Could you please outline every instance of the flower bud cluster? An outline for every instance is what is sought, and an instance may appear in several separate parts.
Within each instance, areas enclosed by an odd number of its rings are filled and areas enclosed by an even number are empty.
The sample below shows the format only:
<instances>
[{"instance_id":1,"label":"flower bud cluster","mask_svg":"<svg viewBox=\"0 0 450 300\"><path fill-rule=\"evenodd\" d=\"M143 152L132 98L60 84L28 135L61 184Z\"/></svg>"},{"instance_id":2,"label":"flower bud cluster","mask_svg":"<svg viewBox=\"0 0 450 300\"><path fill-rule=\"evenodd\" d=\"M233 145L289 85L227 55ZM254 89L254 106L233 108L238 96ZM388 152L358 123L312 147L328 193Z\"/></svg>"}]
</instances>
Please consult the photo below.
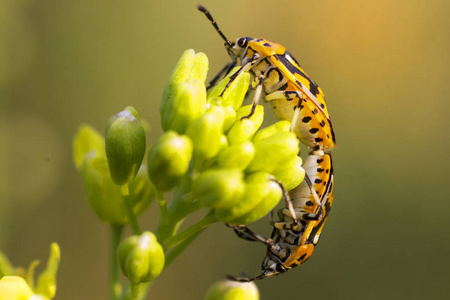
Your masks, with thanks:
<instances>
[{"instance_id":1,"label":"flower bud cluster","mask_svg":"<svg viewBox=\"0 0 450 300\"><path fill-rule=\"evenodd\" d=\"M151 148L148 159L148 169L150 177L156 188L162 191L169 191L179 184L184 176L190 180L194 197L201 207L213 209L217 220L233 224L242 224L256 221L268 213L282 199L282 190L278 182L282 183L287 190L293 189L303 180L304 174L299 155L299 143L294 133L290 132L290 123L285 120L259 130L264 118L264 106L258 105L250 117L252 105L242 106L250 81L250 75L244 72L237 76L221 97L222 92L230 80L228 75L207 93L204 82L209 63L203 53L195 54L193 50L187 50L181 58L165 88L160 108L162 128L166 131Z\"/></svg>"},{"instance_id":2,"label":"flower bud cluster","mask_svg":"<svg viewBox=\"0 0 450 300\"><path fill-rule=\"evenodd\" d=\"M163 249L157 240L154 234L148 231L147 231L138 236L131 236L122 241L117 250L119 264L123 273L130 281L130 282L135 284L148 282L156 278L163 270L165 258Z\"/></svg>"}]
</instances>

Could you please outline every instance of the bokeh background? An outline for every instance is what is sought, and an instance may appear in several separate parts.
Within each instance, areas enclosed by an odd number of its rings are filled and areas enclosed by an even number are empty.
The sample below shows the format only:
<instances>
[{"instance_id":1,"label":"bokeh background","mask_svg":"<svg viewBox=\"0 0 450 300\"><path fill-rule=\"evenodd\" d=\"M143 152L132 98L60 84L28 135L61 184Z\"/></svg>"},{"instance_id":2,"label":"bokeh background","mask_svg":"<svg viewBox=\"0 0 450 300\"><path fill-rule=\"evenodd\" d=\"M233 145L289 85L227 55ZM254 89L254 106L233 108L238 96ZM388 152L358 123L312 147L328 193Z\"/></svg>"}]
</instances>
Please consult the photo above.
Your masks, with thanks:
<instances>
[{"instance_id":1,"label":"bokeh background","mask_svg":"<svg viewBox=\"0 0 450 300\"><path fill-rule=\"evenodd\" d=\"M450 0L391 0L215 1L205 0L201 3L209 9L229 39L244 36L261 37L282 44L297 58L308 73L324 90L337 137L338 146L333 152L335 168L335 203L316 252L308 263L281 276L257 282L263 299L448 299L450 287L449 149L450 73ZM159 101L165 83L182 52L189 47L206 53L210 60L210 78L229 60L220 38L205 17L195 9L198 1L39 0L0 0L0 248L17 265L27 265L37 257L45 262L51 241L57 241L63 250L56 299L107 299L109 229L95 218L85 201L79 177L72 164L71 140L80 123L88 123L103 132L107 117L132 104L152 126L147 138L152 142L162 132L159 121ZM202 299L208 287L226 274L257 274L265 251L264 246L240 240L220 223L207 229L158 279L152 290L152 299ZM154 204L141 218L142 228L154 229L158 210ZM269 236L271 227L263 219L252 227L257 231ZM275 121L267 109L268 123Z\"/></svg>"}]
</instances>

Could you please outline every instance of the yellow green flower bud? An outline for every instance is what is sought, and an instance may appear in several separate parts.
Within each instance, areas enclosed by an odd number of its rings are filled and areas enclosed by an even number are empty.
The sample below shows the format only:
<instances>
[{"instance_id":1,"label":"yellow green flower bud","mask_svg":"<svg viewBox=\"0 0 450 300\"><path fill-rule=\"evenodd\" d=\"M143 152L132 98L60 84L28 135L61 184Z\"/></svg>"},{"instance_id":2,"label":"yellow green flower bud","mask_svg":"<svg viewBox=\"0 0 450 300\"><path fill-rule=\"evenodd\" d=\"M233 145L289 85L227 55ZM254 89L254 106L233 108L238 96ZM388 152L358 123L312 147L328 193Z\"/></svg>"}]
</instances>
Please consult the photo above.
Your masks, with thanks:
<instances>
[{"instance_id":1,"label":"yellow green flower bud","mask_svg":"<svg viewBox=\"0 0 450 300\"><path fill-rule=\"evenodd\" d=\"M172 130L182 134L185 132L190 123L191 123L203 114L206 108L206 87L202 81L189 79L190 80L177 84L174 89L173 97L169 101L165 102L165 106L161 106L160 113L161 111L161 121L163 130L166 131Z\"/></svg>"},{"instance_id":2,"label":"yellow green flower bud","mask_svg":"<svg viewBox=\"0 0 450 300\"><path fill-rule=\"evenodd\" d=\"M276 180L283 184L283 187L288 191L292 190L300 184L303 180L305 175L305 171L302 166L302 160L300 156L295 156L290 160L276 168L272 173Z\"/></svg>"},{"instance_id":3,"label":"yellow green flower bud","mask_svg":"<svg viewBox=\"0 0 450 300\"><path fill-rule=\"evenodd\" d=\"M205 54L201 53L196 53L191 49L184 52L164 89L162 99L160 106L161 124L164 131L173 130L181 134L183 134L190 123L199 117L206 110L206 89L204 84L208 68L208 60Z\"/></svg>"},{"instance_id":4,"label":"yellow green flower bud","mask_svg":"<svg viewBox=\"0 0 450 300\"><path fill-rule=\"evenodd\" d=\"M231 281L226 280L217 282L210 287L206 295L205 300L259 300L259 292L257 286L252 282L245 283L241 282Z\"/></svg>"},{"instance_id":5,"label":"yellow green flower bud","mask_svg":"<svg viewBox=\"0 0 450 300\"><path fill-rule=\"evenodd\" d=\"M83 160L86 154L93 152L100 156L106 156L105 151L105 142L103 136L98 133L95 129L88 125L84 124L79 127L77 132L73 140L73 157L76 168L80 169Z\"/></svg>"},{"instance_id":6,"label":"yellow green flower bud","mask_svg":"<svg viewBox=\"0 0 450 300\"><path fill-rule=\"evenodd\" d=\"M60 249L57 243L51 243L51 250L46 269L40 274L36 288L35 293L46 297L50 299L54 298L56 291L56 274L59 266L60 260Z\"/></svg>"},{"instance_id":7,"label":"yellow green flower bud","mask_svg":"<svg viewBox=\"0 0 450 300\"><path fill-rule=\"evenodd\" d=\"M14 273L14 268L13 266L7 257L0 251L0 278L4 276L13 275Z\"/></svg>"},{"instance_id":8,"label":"yellow green flower bud","mask_svg":"<svg viewBox=\"0 0 450 300\"><path fill-rule=\"evenodd\" d=\"M220 148L219 152L221 152L221 151L229 146L228 143L228 141L225 135L222 134L220 140Z\"/></svg>"},{"instance_id":9,"label":"yellow green flower bud","mask_svg":"<svg viewBox=\"0 0 450 300\"><path fill-rule=\"evenodd\" d=\"M164 267L165 259L163 248L158 242L155 235L148 231L147 231L138 236L132 236L122 241L117 250L117 254L120 267L124 275L134 284L148 282L154 280L160 274Z\"/></svg>"},{"instance_id":10,"label":"yellow green flower bud","mask_svg":"<svg viewBox=\"0 0 450 300\"><path fill-rule=\"evenodd\" d=\"M207 77L208 67L209 63L208 58L204 53L198 52L200 53L195 54L193 65L189 77L195 80L198 80L204 83Z\"/></svg>"},{"instance_id":11,"label":"yellow green flower bud","mask_svg":"<svg viewBox=\"0 0 450 300\"><path fill-rule=\"evenodd\" d=\"M237 110L241 105L244 99L249 86L250 80L250 75L248 72L244 72L239 75L227 89L222 97L222 106L232 106L234 110ZM208 95L208 101L215 97L219 97L222 92L229 81L229 77L236 71L240 68L236 67L222 80L213 88Z\"/></svg>"},{"instance_id":12,"label":"yellow green flower bud","mask_svg":"<svg viewBox=\"0 0 450 300\"><path fill-rule=\"evenodd\" d=\"M226 132L230 129L234 122L236 118L236 111L230 106L224 106L224 116L223 131Z\"/></svg>"},{"instance_id":13,"label":"yellow green flower bud","mask_svg":"<svg viewBox=\"0 0 450 300\"><path fill-rule=\"evenodd\" d=\"M198 200L201 206L212 208L215 208L225 206L231 206L238 202L245 189L245 184L242 171L235 169L212 169L204 172L193 182L193 194Z\"/></svg>"},{"instance_id":14,"label":"yellow green flower bud","mask_svg":"<svg viewBox=\"0 0 450 300\"><path fill-rule=\"evenodd\" d=\"M166 85L163 92L162 102L169 101L167 100L173 96L175 86L189 79L199 80L205 82L208 69L208 60L205 54L201 53L194 54L196 52L192 49L188 49L183 53Z\"/></svg>"},{"instance_id":15,"label":"yellow green flower bud","mask_svg":"<svg viewBox=\"0 0 450 300\"><path fill-rule=\"evenodd\" d=\"M160 137L156 143L152 147L148 155L148 171L150 179L157 189L162 192L169 191L178 184L183 176L187 172L193 151L193 146L191 141L187 136L179 135L173 131L168 131Z\"/></svg>"},{"instance_id":16,"label":"yellow green flower bud","mask_svg":"<svg viewBox=\"0 0 450 300\"><path fill-rule=\"evenodd\" d=\"M219 221L226 222L233 224L244 224L253 222L263 217L278 203L282 196L282 191L279 185L271 179L274 177L265 172L257 172L251 174L246 177L246 187L245 192L239 201L232 206L225 207L216 209L215 214L216 217Z\"/></svg>"},{"instance_id":17,"label":"yellow green flower bud","mask_svg":"<svg viewBox=\"0 0 450 300\"><path fill-rule=\"evenodd\" d=\"M98 217L103 221L110 224L126 224L128 221L127 211L122 198L121 188L112 181L106 157L98 157L94 155L87 155L83 161L81 168L81 173L84 190L89 204ZM129 184L129 196L131 200L135 214L138 215L145 209L153 198L154 194L154 188L148 179L147 173L145 167L141 167L136 176Z\"/></svg>"},{"instance_id":18,"label":"yellow green flower bud","mask_svg":"<svg viewBox=\"0 0 450 300\"><path fill-rule=\"evenodd\" d=\"M124 185L133 179L136 175L142 162L146 148L145 132L138 118L136 110L132 107L127 107L124 111L120 112L109 119L106 126L105 139L105 147L112 180L118 185Z\"/></svg>"},{"instance_id":19,"label":"yellow green flower bud","mask_svg":"<svg viewBox=\"0 0 450 300\"><path fill-rule=\"evenodd\" d=\"M274 134L278 132L289 132L291 128L291 124L290 122L286 120L282 120L266 127L256 132L252 140L254 142L267 138Z\"/></svg>"},{"instance_id":20,"label":"yellow green flower bud","mask_svg":"<svg viewBox=\"0 0 450 300\"><path fill-rule=\"evenodd\" d=\"M249 118L241 118L250 114L251 108L251 104L240 108L236 113L236 118L234 123L229 131L227 135L230 145L237 144L250 140L261 125L264 117L264 109L262 105L257 105L254 114Z\"/></svg>"},{"instance_id":21,"label":"yellow green flower bud","mask_svg":"<svg viewBox=\"0 0 450 300\"><path fill-rule=\"evenodd\" d=\"M290 160L299 153L300 149L298 140L293 132L278 132L268 137L254 142L255 151L255 155L252 161L246 170L248 172L265 171L270 173L285 162Z\"/></svg>"},{"instance_id":22,"label":"yellow green flower bud","mask_svg":"<svg viewBox=\"0 0 450 300\"><path fill-rule=\"evenodd\" d=\"M190 138L193 143L194 156L205 159L209 159L216 156L221 146L221 140L224 117L224 109L220 107L216 106L210 109L191 124L186 131L186 135Z\"/></svg>"},{"instance_id":23,"label":"yellow green flower bud","mask_svg":"<svg viewBox=\"0 0 450 300\"><path fill-rule=\"evenodd\" d=\"M255 150L251 142L247 141L240 144L237 144L226 147L219 153L217 161L219 167L223 168L245 170L252 160L254 156Z\"/></svg>"},{"instance_id":24,"label":"yellow green flower bud","mask_svg":"<svg viewBox=\"0 0 450 300\"><path fill-rule=\"evenodd\" d=\"M23 278L18 276L5 276L0 279L0 300L29 300L33 293L31 289Z\"/></svg>"}]
</instances>

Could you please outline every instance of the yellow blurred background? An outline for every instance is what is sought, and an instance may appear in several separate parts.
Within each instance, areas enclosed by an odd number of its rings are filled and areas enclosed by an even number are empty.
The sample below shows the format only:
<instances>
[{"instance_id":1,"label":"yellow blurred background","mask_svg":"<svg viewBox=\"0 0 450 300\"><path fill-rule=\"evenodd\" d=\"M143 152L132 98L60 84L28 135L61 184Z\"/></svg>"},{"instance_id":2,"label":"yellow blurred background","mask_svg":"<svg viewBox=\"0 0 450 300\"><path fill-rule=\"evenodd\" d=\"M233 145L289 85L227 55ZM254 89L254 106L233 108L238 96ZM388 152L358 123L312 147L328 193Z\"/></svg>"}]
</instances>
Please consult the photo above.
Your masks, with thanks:
<instances>
[{"instance_id":1,"label":"yellow blurred background","mask_svg":"<svg viewBox=\"0 0 450 300\"><path fill-rule=\"evenodd\" d=\"M314 255L307 263L283 275L257 283L263 299L446 299L450 290L450 199L448 187L450 160L446 154L450 144L448 124L450 79L450 0L392 0L214 1L202 1L230 39L244 36L261 37L284 45L324 91L339 145L333 152L335 171L335 200L333 210ZM182 52L189 48L206 53L210 60L210 78L229 60L218 35L203 15L196 10L197 1L0 0L0 249L17 265L28 265L35 257L45 261L52 241L60 243L62 254L56 299L107 299L109 229L95 218L85 201L79 177L72 164L71 139L80 123L89 123L102 132L107 118L128 105L133 105L152 126L148 136L150 143L162 132L159 121L159 101L165 83ZM226 274L258 274L265 251L264 246L240 240L221 223L207 229L162 275L153 286L150 299L202 299L208 287ZM152 230L157 222L157 207L153 204L141 219L141 227ZM251 228L267 236L272 231L263 219ZM266 105L269 123L275 120Z\"/></svg>"}]
</instances>

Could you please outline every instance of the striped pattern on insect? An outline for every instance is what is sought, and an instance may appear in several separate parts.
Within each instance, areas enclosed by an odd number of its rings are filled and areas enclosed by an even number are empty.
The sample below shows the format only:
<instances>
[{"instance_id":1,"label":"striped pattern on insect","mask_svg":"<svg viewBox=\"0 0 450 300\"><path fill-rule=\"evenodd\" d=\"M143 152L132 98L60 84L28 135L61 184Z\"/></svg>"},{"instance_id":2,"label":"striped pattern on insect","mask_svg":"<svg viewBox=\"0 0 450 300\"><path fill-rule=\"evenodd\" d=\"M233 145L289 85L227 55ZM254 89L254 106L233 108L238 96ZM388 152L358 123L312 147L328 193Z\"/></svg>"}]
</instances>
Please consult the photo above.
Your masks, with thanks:
<instances>
[{"instance_id":1,"label":"striped pattern on insect","mask_svg":"<svg viewBox=\"0 0 450 300\"><path fill-rule=\"evenodd\" d=\"M290 269L298 266L305 261L312 255L330 211L333 200L333 173L332 160L330 155L325 153L321 150L317 150L310 153L304 163L304 167L310 176L314 183L314 187L322 202L320 206L314 204L313 197L307 184L303 182L296 188L289 193L295 212L295 217L299 222L299 228L293 228L293 218L287 206L278 211L279 221L270 221L274 228L271 238L267 239L255 233L245 226L231 226L239 236L245 239L263 242L267 247L267 253L261 265L261 274L255 277L249 278L238 278L229 276L230 279L245 282L262 279L284 273Z\"/></svg>"},{"instance_id":2,"label":"striped pattern on insect","mask_svg":"<svg viewBox=\"0 0 450 300\"><path fill-rule=\"evenodd\" d=\"M253 79L252 86L255 90L251 113L247 117L252 115L262 95L265 101L270 101L273 111L280 120L287 120L291 122L291 130L296 133L299 140L312 149L303 166L306 172L304 182L289 193L291 199L286 197L286 207L279 211L280 221L270 221L274 228L272 238L267 239L255 233L245 225L231 226L239 236L245 239L264 243L268 249L266 257L262 265L262 273L258 276L251 278L231 278L238 281L250 281L277 275L301 264L310 257L319 238L322 228L331 208L333 183L333 170L331 157L329 151L335 147L335 136L321 88L308 76L289 52L281 45L262 39L255 39L247 37L229 41L221 31L209 12L199 4L198 9L206 15L225 42L225 46L233 62L227 64L211 82L210 87L225 74L229 73L236 65L241 67L231 75L230 80L220 95L221 97L241 72L249 72Z\"/></svg>"},{"instance_id":3,"label":"striped pattern on insect","mask_svg":"<svg viewBox=\"0 0 450 300\"><path fill-rule=\"evenodd\" d=\"M292 124L293 130L304 144L314 149L331 150L335 144L335 136L324 99L324 95L320 87L308 76L289 52L281 45L262 39L255 39L247 37L229 41L220 30L210 14L204 7L198 6L199 10L205 14L225 41L225 47L232 60L220 73L229 72L235 66L242 66L230 76L230 80L221 94L221 97L233 81L241 72L250 72L254 79L253 85L256 89L252 113L258 102L264 87L265 100L271 102L273 110L280 120L289 120ZM221 76L216 76L211 84L218 80Z\"/></svg>"}]
</instances>

